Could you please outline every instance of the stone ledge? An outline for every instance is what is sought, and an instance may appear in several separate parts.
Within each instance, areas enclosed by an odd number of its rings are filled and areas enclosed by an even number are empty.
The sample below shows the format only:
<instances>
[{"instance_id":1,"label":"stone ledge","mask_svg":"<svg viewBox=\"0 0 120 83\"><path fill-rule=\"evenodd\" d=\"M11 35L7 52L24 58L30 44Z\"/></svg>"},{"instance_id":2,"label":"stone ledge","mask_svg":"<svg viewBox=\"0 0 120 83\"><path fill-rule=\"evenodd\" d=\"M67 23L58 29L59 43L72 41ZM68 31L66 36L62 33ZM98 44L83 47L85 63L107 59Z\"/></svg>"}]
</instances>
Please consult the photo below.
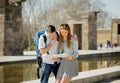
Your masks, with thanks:
<instances>
[{"instance_id":1,"label":"stone ledge","mask_svg":"<svg viewBox=\"0 0 120 83\"><path fill-rule=\"evenodd\" d=\"M83 72L79 72L79 75L73 78L71 82L72 83L92 83L102 80L114 77L119 76L120 76L120 66L117 66L113 67L105 68L93 70ZM36 80L23 82L20 83L39 83L40 79ZM54 77L50 77L49 82L50 83L55 83L55 78Z\"/></svg>"},{"instance_id":2,"label":"stone ledge","mask_svg":"<svg viewBox=\"0 0 120 83\"><path fill-rule=\"evenodd\" d=\"M119 76L120 76L120 66L115 66L117 67L113 67L100 69L93 70L84 72L80 72L78 76L73 78L71 83L92 83L102 80L114 77Z\"/></svg>"}]
</instances>

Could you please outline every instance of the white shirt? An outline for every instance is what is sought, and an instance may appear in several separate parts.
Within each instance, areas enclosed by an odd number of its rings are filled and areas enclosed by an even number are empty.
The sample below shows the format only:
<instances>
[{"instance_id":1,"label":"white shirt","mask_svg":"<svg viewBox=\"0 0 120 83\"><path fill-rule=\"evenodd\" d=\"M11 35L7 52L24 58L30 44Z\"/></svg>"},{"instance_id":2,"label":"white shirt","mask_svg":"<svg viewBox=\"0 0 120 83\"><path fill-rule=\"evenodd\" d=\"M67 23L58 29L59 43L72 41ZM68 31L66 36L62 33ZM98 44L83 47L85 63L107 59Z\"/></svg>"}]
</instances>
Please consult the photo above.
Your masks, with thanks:
<instances>
[{"instance_id":1,"label":"white shirt","mask_svg":"<svg viewBox=\"0 0 120 83\"><path fill-rule=\"evenodd\" d=\"M48 52L49 52L49 54L45 53L46 54L42 54L42 59L44 63L53 64L54 64L54 61L51 60L51 56L57 54L58 52L57 47L58 49L58 42L56 42L50 49ZM50 44L51 40L47 34L46 33L47 40L45 45L44 39L43 36L40 36L39 41L38 49L41 49L46 47L46 45L48 46Z\"/></svg>"}]
</instances>

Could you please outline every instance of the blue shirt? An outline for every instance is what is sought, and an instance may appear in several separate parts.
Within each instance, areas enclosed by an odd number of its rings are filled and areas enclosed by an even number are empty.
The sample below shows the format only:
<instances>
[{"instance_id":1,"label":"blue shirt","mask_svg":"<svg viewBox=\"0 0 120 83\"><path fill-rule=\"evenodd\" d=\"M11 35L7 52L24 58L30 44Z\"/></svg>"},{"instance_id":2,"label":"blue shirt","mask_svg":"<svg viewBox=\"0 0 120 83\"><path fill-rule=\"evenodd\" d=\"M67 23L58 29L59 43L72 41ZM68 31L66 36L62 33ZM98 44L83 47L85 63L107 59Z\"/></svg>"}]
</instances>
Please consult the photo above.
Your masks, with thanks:
<instances>
[{"instance_id":1,"label":"blue shirt","mask_svg":"<svg viewBox=\"0 0 120 83\"><path fill-rule=\"evenodd\" d=\"M62 47L59 51L59 53L65 53L69 55L73 55L77 57L79 56L78 49L78 41L76 40L71 40L71 48L69 48L71 49L67 48L67 42L63 41L62 46Z\"/></svg>"}]
</instances>

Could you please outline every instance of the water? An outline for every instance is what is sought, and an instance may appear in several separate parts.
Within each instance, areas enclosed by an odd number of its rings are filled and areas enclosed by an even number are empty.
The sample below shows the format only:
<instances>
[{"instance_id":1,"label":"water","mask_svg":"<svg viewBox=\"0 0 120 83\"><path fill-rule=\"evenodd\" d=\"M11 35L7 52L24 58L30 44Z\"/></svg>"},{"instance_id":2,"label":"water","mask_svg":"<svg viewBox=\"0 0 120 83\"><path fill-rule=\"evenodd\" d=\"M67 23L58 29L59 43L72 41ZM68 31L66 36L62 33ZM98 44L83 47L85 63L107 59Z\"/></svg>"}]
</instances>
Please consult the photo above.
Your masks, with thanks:
<instances>
[{"instance_id":1,"label":"water","mask_svg":"<svg viewBox=\"0 0 120 83\"><path fill-rule=\"evenodd\" d=\"M106 68L115 66L119 66L120 64L120 57L111 57L113 58L107 57L109 58L97 58L84 60L80 60L79 63L79 72L91 70L103 68Z\"/></svg>"},{"instance_id":2,"label":"water","mask_svg":"<svg viewBox=\"0 0 120 83\"><path fill-rule=\"evenodd\" d=\"M0 83L19 83L23 81L32 80L37 79L36 70L36 63L34 62L30 62L28 63L19 63L15 64L1 65L0 68Z\"/></svg>"},{"instance_id":3,"label":"water","mask_svg":"<svg viewBox=\"0 0 120 83\"><path fill-rule=\"evenodd\" d=\"M37 66L36 62L25 62L27 63L23 62L25 63L20 63L10 64L0 65L0 83L20 83L20 82L32 80L37 79L37 73L36 68L37 70ZM120 57L114 57L110 58L97 58L85 60L80 60L79 63L79 70L80 72L85 71L96 69L111 67L120 65Z\"/></svg>"}]
</instances>

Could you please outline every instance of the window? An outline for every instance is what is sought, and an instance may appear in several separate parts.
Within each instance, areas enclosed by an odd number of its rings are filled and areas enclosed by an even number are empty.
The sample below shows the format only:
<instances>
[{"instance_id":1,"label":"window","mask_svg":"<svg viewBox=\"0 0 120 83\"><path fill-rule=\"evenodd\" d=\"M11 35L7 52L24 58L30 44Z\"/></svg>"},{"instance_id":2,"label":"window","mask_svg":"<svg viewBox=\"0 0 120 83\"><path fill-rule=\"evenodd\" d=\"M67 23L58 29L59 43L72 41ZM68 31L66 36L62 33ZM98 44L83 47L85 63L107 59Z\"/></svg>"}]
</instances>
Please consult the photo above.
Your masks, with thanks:
<instances>
[{"instance_id":1,"label":"window","mask_svg":"<svg viewBox=\"0 0 120 83\"><path fill-rule=\"evenodd\" d=\"M118 34L120 34L120 24L118 24Z\"/></svg>"}]
</instances>

